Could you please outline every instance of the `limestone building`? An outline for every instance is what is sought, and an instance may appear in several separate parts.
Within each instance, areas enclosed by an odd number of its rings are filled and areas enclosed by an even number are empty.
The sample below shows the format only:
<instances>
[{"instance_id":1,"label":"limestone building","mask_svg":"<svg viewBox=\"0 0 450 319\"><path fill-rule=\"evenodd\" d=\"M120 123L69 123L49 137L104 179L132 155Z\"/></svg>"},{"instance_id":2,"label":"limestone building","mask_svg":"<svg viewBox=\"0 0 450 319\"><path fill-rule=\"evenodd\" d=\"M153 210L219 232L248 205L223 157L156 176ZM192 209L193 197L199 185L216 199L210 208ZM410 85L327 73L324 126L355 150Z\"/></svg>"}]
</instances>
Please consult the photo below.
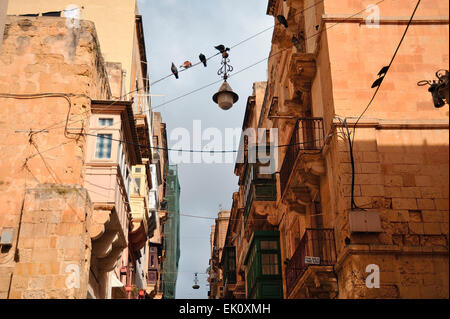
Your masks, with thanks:
<instances>
[{"instance_id":1,"label":"limestone building","mask_svg":"<svg viewBox=\"0 0 450 319\"><path fill-rule=\"evenodd\" d=\"M122 10L131 14L111 15L124 20L122 25L130 25L123 33L116 33L115 25L101 15L109 1L89 1L89 6L75 8L78 13L74 18L52 1L16 1L9 8L0 60L0 97L3 120L0 125L0 195L3 204L0 219L1 251L0 260L0 298L155 298L159 293L149 275L153 253L151 239L163 237L165 167L168 163L167 151L153 152L152 147L166 148L165 126L159 114L152 114L150 106L147 64L142 19L138 14L135 1L121 2ZM112 37L123 42L115 50L111 42ZM85 12L93 21L79 20ZM161 250L155 254L160 258L162 254ZM153 127L153 122L157 123L157 131Z\"/></svg>"},{"instance_id":2,"label":"limestone building","mask_svg":"<svg viewBox=\"0 0 450 319\"><path fill-rule=\"evenodd\" d=\"M0 51L1 49L1 44L3 41L4 26L5 26L7 11L8 4L8 0L1 0L0 3Z\"/></svg>"},{"instance_id":3,"label":"limestone building","mask_svg":"<svg viewBox=\"0 0 450 319\"><path fill-rule=\"evenodd\" d=\"M243 138L241 142L246 144L243 163L237 163L235 172L239 179L240 191L233 194L233 204L225 246L235 250L236 285L225 286L225 298L239 298L245 290L245 298L448 298L448 267L449 143L448 105L435 109L430 91L416 84L421 80L433 78L436 71L449 68L448 44L448 2L422 3L418 8L405 39L374 100L367 111L363 113L375 90L371 88L381 68L388 65L403 34L415 5L407 1L384 2L379 4L379 24L374 26L367 18L364 4L355 1L269 0L267 13L275 18L267 86L255 82L253 95L248 99L243 128L278 128L278 139L269 141L278 150L277 169L274 175L261 174L260 163L250 163L247 152L252 146L252 140ZM286 18L286 26L280 23L278 16ZM374 276L379 273L379 286Z\"/></svg>"},{"instance_id":4,"label":"limestone building","mask_svg":"<svg viewBox=\"0 0 450 319\"><path fill-rule=\"evenodd\" d=\"M229 222L230 214L230 210L220 210L215 222L211 229L210 241L211 247L211 257L209 263L209 275L208 280L210 288L209 293L209 299L219 299L223 297L224 287L225 281L233 276L226 276L229 274L224 274L220 266L223 257L225 240Z\"/></svg>"}]
</instances>

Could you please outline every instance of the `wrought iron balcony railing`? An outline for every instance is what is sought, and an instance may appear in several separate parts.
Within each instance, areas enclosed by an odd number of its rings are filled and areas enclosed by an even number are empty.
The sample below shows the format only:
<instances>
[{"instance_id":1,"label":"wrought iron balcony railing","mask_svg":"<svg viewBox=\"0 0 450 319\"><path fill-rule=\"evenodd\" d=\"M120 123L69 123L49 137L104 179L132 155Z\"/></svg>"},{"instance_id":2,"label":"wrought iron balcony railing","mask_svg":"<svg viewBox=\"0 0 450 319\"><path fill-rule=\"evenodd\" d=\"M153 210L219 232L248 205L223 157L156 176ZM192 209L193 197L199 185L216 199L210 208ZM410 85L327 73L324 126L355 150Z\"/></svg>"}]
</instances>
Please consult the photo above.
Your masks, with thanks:
<instances>
[{"instance_id":1,"label":"wrought iron balcony railing","mask_svg":"<svg viewBox=\"0 0 450 319\"><path fill-rule=\"evenodd\" d=\"M334 235L334 229L306 229L305 233L292 257L288 262L285 269L286 283L287 294L289 295L309 266L311 265L330 266L335 264L336 260L336 255Z\"/></svg>"},{"instance_id":2,"label":"wrought iron balcony railing","mask_svg":"<svg viewBox=\"0 0 450 319\"><path fill-rule=\"evenodd\" d=\"M281 194L283 195L288 185L288 181L299 153L303 151L314 150L321 150L324 144L324 133L323 118L301 118L298 119L287 148L280 172L280 178Z\"/></svg>"}]
</instances>

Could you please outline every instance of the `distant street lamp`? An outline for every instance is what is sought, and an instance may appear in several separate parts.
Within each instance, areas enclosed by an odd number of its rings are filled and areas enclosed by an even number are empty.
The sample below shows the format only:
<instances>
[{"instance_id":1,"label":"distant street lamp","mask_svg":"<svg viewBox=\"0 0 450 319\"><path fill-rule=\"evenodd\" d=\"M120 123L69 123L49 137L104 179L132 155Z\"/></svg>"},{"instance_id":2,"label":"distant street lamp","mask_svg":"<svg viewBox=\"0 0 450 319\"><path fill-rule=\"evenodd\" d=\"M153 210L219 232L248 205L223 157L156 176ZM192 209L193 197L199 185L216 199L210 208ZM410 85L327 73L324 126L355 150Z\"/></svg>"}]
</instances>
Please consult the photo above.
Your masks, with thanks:
<instances>
[{"instance_id":1,"label":"distant street lamp","mask_svg":"<svg viewBox=\"0 0 450 319\"><path fill-rule=\"evenodd\" d=\"M194 289L199 289L200 287L198 284L198 279L197 277L198 273L195 273L194 284L192 287Z\"/></svg>"},{"instance_id":2,"label":"distant street lamp","mask_svg":"<svg viewBox=\"0 0 450 319\"><path fill-rule=\"evenodd\" d=\"M219 90L213 97L213 101L218 104L221 109L226 110L230 109L233 105L235 103L238 101L239 97L232 89L230 85L227 83L228 73L233 71L233 67L228 63L230 62L229 55L227 51L222 51L222 65L217 74L223 77L224 81Z\"/></svg>"}]
</instances>

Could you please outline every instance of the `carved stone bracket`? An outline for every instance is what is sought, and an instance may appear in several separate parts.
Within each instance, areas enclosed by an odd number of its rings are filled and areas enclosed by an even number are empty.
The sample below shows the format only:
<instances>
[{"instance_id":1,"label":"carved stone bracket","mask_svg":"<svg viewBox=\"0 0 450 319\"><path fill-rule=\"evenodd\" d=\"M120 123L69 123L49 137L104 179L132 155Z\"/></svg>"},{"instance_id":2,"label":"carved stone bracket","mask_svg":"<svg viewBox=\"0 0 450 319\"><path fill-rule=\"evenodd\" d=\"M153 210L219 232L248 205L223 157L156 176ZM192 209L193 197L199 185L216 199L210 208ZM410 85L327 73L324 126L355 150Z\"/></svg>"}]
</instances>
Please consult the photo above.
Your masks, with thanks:
<instances>
[{"instance_id":1,"label":"carved stone bracket","mask_svg":"<svg viewBox=\"0 0 450 319\"><path fill-rule=\"evenodd\" d=\"M292 210L302 214L306 214L306 207L319 195L320 187L320 176L324 176L326 172L324 161L321 154L308 154L304 153L300 158L292 177L290 187L284 198L284 203L289 206L290 210Z\"/></svg>"},{"instance_id":2,"label":"carved stone bracket","mask_svg":"<svg viewBox=\"0 0 450 319\"><path fill-rule=\"evenodd\" d=\"M289 67L289 78L296 90L299 90L303 92L310 92L312 83L316 73L316 63L314 54L301 53L297 53L292 55Z\"/></svg>"},{"instance_id":3,"label":"carved stone bracket","mask_svg":"<svg viewBox=\"0 0 450 319\"><path fill-rule=\"evenodd\" d=\"M100 227L96 227L96 232L93 234L91 230L92 246L92 256L97 259L99 268L103 272L107 272L113 270L122 253L123 249L127 247L127 242L119 218L115 209L114 205L94 205L94 217L95 213L100 214L96 217L101 217L101 219L94 220L97 226L104 220L104 224Z\"/></svg>"},{"instance_id":4,"label":"carved stone bracket","mask_svg":"<svg viewBox=\"0 0 450 319\"><path fill-rule=\"evenodd\" d=\"M272 43L278 45L279 49L286 49L293 46L292 39L292 33L285 29L283 25L277 24L275 27L273 34Z\"/></svg>"},{"instance_id":5,"label":"carved stone bracket","mask_svg":"<svg viewBox=\"0 0 450 319\"><path fill-rule=\"evenodd\" d=\"M291 116L303 117L306 116L306 113L310 108L311 95L309 91L303 91L299 90L293 93L296 94L290 99L284 101L283 109L284 113L285 113Z\"/></svg>"}]
</instances>

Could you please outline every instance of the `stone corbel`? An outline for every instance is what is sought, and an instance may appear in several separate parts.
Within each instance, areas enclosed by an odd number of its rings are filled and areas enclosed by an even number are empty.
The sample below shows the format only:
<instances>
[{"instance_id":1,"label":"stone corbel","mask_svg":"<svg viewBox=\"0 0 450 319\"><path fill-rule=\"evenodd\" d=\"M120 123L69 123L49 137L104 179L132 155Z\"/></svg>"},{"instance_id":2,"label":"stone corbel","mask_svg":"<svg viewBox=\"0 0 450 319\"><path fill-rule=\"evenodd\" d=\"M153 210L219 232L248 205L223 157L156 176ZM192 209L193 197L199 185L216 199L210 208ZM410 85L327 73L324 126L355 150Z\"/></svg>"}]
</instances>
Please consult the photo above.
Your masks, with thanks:
<instances>
[{"instance_id":1,"label":"stone corbel","mask_svg":"<svg viewBox=\"0 0 450 319\"><path fill-rule=\"evenodd\" d=\"M326 172L324 161L321 154L305 154L301 159L300 167L302 167L301 175L303 180L303 184L309 189L310 196L312 200L316 198L319 194L320 188L320 176L325 176Z\"/></svg>"},{"instance_id":2,"label":"stone corbel","mask_svg":"<svg viewBox=\"0 0 450 319\"><path fill-rule=\"evenodd\" d=\"M292 187L292 191L290 192L288 197L286 198L286 202L292 210L302 213L306 213L306 208L304 207L310 204L312 199L311 196L309 188L306 186L300 186L298 187Z\"/></svg>"},{"instance_id":3,"label":"stone corbel","mask_svg":"<svg viewBox=\"0 0 450 319\"><path fill-rule=\"evenodd\" d=\"M114 270L117 264L117 262L121 256L124 248L126 248L119 245L113 245L113 248L107 257L98 259L97 263L99 270L100 268L102 272L108 272Z\"/></svg>"},{"instance_id":4,"label":"stone corbel","mask_svg":"<svg viewBox=\"0 0 450 319\"><path fill-rule=\"evenodd\" d=\"M295 0L287 0L288 2L288 7L292 8L290 9L294 9L301 10L303 7L303 1Z\"/></svg>"},{"instance_id":5,"label":"stone corbel","mask_svg":"<svg viewBox=\"0 0 450 319\"><path fill-rule=\"evenodd\" d=\"M95 240L101 237L105 232L105 226L110 222L111 212L112 214L113 205L95 205L93 208L92 221L90 224L89 231L91 240Z\"/></svg>"},{"instance_id":6,"label":"stone corbel","mask_svg":"<svg viewBox=\"0 0 450 319\"><path fill-rule=\"evenodd\" d=\"M296 53L292 55L288 73L289 78L296 90L299 90L303 92L310 92L312 83L316 73L316 65L315 58L314 54L304 53Z\"/></svg>"},{"instance_id":7,"label":"stone corbel","mask_svg":"<svg viewBox=\"0 0 450 319\"><path fill-rule=\"evenodd\" d=\"M305 116L305 112L309 109L310 109L310 92L298 90L299 93L300 91L301 95L300 97L292 97L291 99L285 100L284 105L284 109L283 111L287 114L291 116L301 117Z\"/></svg>"},{"instance_id":8,"label":"stone corbel","mask_svg":"<svg viewBox=\"0 0 450 319\"><path fill-rule=\"evenodd\" d=\"M301 14L299 18L299 13L297 9L297 8L291 6L290 8L288 17L286 17L287 19L288 24L288 28L287 30L293 34L294 34L298 33L299 27L299 23L301 23L303 14L302 16Z\"/></svg>"},{"instance_id":9,"label":"stone corbel","mask_svg":"<svg viewBox=\"0 0 450 319\"><path fill-rule=\"evenodd\" d=\"M110 230L103 234L103 235L100 240L97 240L93 242L92 248L92 252L95 257L100 258L104 258L110 254L113 248L113 245L118 242L119 238L117 231L113 230Z\"/></svg>"},{"instance_id":10,"label":"stone corbel","mask_svg":"<svg viewBox=\"0 0 450 319\"><path fill-rule=\"evenodd\" d=\"M97 213L97 217L102 216L101 220L97 219L93 221L97 225L96 231L102 229L102 231L98 233L94 233L95 239L92 237L92 233L91 231L92 245L92 254L97 260L102 271L111 271L114 267L124 248L127 247L127 241L125 237L123 229L116 211L114 205L94 205L94 214ZM102 224L102 220L108 220Z\"/></svg>"},{"instance_id":11,"label":"stone corbel","mask_svg":"<svg viewBox=\"0 0 450 319\"><path fill-rule=\"evenodd\" d=\"M326 174L326 170L324 160L321 154L304 154L301 159L301 163L300 165L304 170L306 173L311 174L317 176L323 176Z\"/></svg>"},{"instance_id":12,"label":"stone corbel","mask_svg":"<svg viewBox=\"0 0 450 319\"><path fill-rule=\"evenodd\" d=\"M277 45L278 45L279 49L286 49L290 47L292 47L292 34L281 25L277 24L275 27L273 35L272 42Z\"/></svg>"}]
</instances>

